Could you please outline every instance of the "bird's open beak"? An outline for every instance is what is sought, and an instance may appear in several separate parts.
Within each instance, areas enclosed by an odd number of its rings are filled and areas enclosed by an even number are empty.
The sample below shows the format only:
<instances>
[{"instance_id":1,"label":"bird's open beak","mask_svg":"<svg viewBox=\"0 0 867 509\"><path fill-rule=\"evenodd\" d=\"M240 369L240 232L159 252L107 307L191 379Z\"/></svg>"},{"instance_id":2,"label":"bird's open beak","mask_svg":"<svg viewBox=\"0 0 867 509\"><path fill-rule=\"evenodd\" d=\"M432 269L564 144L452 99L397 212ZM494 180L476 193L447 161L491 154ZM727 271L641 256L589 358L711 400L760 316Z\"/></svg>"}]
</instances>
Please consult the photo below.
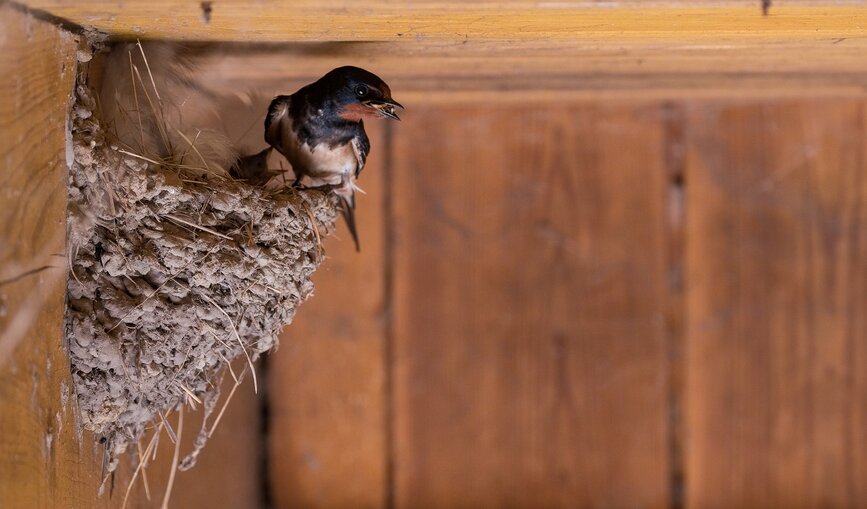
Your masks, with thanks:
<instances>
[{"instance_id":1,"label":"bird's open beak","mask_svg":"<svg viewBox=\"0 0 867 509\"><path fill-rule=\"evenodd\" d=\"M375 99L365 102L365 105L376 110L380 116L391 118L399 121L400 119L396 113L395 108L405 109L402 105L396 101L390 98L386 99Z\"/></svg>"}]
</instances>

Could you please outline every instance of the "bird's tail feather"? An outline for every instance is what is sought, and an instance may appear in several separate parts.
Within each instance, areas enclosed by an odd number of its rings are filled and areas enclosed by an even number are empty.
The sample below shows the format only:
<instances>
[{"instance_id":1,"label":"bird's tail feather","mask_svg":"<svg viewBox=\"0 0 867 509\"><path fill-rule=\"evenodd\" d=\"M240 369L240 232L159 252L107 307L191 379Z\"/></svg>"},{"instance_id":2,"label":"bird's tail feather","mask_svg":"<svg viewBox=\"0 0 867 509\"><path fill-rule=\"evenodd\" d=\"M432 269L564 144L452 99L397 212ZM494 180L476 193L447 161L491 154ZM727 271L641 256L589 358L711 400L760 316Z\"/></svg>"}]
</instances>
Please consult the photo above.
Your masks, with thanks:
<instances>
[{"instance_id":1,"label":"bird's tail feather","mask_svg":"<svg viewBox=\"0 0 867 509\"><path fill-rule=\"evenodd\" d=\"M345 196L341 194L338 194L340 202L340 209L354 242L357 253L360 252L360 246L354 213L354 195Z\"/></svg>"}]
</instances>

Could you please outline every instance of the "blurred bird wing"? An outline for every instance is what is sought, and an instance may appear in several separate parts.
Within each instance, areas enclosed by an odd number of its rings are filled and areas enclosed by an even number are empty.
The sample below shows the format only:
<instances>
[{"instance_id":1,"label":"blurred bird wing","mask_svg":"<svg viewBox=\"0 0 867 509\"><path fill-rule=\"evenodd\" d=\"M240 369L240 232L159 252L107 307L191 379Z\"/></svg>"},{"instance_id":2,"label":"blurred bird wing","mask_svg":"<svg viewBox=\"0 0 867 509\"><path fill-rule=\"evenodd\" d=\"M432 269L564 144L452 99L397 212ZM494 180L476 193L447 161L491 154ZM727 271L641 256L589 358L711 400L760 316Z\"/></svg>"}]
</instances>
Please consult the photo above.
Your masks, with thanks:
<instances>
[{"instance_id":1,"label":"blurred bird wing","mask_svg":"<svg viewBox=\"0 0 867 509\"><path fill-rule=\"evenodd\" d=\"M291 135L291 120L289 117L289 105L287 101L275 99L269 108L268 117L266 124L265 138L267 143L272 146L285 155L285 150L291 145L286 137Z\"/></svg>"},{"instance_id":2,"label":"blurred bird wing","mask_svg":"<svg viewBox=\"0 0 867 509\"><path fill-rule=\"evenodd\" d=\"M290 114L289 104L288 100L278 102L276 99L269 109L269 114L265 136L266 141L278 151L289 163L297 181L307 175L307 169L311 152L308 146L302 144L293 128L293 120Z\"/></svg>"}]
</instances>

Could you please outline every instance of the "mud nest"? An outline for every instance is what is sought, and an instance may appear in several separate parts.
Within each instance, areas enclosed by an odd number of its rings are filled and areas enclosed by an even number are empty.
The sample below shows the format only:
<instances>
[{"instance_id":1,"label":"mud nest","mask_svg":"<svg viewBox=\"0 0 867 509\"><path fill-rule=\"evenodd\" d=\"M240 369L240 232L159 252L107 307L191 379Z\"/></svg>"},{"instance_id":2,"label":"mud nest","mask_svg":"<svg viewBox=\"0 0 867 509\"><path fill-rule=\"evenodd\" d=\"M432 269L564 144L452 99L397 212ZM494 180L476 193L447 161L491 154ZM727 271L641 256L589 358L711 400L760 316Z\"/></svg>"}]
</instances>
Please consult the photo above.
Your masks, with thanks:
<instances>
[{"instance_id":1,"label":"mud nest","mask_svg":"<svg viewBox=\"0 0 867 509\"><path fill-rule=\"evenodd\" d=\"M85 427L96 433L106 445L107 473L115 469L120 454L132 443L139 441L149 423L165 422L166 413L186 404L203 403L207 415L193 451L180 467L190 467L213 428L219 383L233 359L243 359L245 368L230 372L237 384L259 356L277 345L279 331L292 320L297 308L314 291L310 278L322 258L321 236L332 228L337 213L332 195L316 191L266 190L227 178L216 178L204 169L171 167L124 150L107 137L96 117L94 95L84 83L78 83L71 121L71 163L69 181L69 245L71 262L65 332L78 404Z\"/></svg>"}]
</instances>

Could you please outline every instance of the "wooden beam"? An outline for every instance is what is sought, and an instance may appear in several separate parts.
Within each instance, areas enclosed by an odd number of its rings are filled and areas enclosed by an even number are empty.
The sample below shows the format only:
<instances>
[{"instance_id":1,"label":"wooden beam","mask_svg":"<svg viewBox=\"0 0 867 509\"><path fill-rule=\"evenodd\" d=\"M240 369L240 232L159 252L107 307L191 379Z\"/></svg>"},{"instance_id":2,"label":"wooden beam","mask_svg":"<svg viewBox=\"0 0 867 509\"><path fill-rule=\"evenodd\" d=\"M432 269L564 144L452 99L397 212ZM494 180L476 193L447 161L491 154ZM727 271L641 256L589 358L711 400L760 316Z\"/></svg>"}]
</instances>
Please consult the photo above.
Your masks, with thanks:
<instances>
[{"instance_id":1,"label":"wooden beam","mask_svg":"<svg viewBox=\"0 0 867 509\"><path fill-rule=\"evenodd\" d=\"M564 41L555 45L542 41L523 41L506 44L490 41L462 43L342 43L265 45L211 44L194 48L198 82L217 94L234 94L252 91L268 95L291 92L337 66L351 64L370 69L388 82L400 101L410 105L421 102L538 101L560 101L581 96L615 96L631 98L679 99L685 96L812 94L861 94L867 87L867 38L841 40L830 38L819 41L802 41L778 39L717 41L712 47L695 41L664 45L633 42L598 44Z\"/></svg>"},{"instance_id":2,"label":"wooden beam","mask_svg":"<svg viewBox=\"0 0 867 509\"><path fill-rule=\"evenodd\" d=\"M113 508L110 497L95 497L100 481L100 450L89 433L82 438L68 364L61 341L66 286L65 223L67 198L66 177L66 120L75 78L77 38L5 5L0 5L0 131L0 271L0 473L0 507L80 507Z\"/></svg>"},{"instance_id":3,"label":"wooden beam","mask_svg":"<svg viewBox=\"0 0 867 509\"><path fill-rule=\"evenodd\" d=\"M401 4L386 2L335 0L325 2L278 0L253 3L239 0L197 1L155 0L146 2L25 0L26 5L84 26L91 26L121 38L152 38L181 40L250 41L430 41L518 40L645 41L670 42L678 40L699 40L709 43L728 38L759 40L778 37L794 40L813 40L864 36L867 29L867 11L861 5L791 2L772 7L769 16L762 16L759 2L727 1L719 3L675 1L651 5L633 0L625 2L474 2L448 1Z\"/></svg>"},{"instance_id":4,"label":"wooden beam","mask_svg":"<svg viewBox=\"0 0 867 509\"><path fill-rule=\"evenodd\" d=\"M724 2L676 1L650 5L632 0L623 3L429 2L398 6L381 2L349 2L275 1L250 3L231 0L213 2L207 23L200 3L163 1L124 3L101 1L71 3L54 0L27 0L28 5L79 24L105 30L117 39L143 38L220 42L197 47L207 77L200 83L219 92L245 90L253 86L268 93L286 93L339 65L359 65L378 73L410 102L473 97L473 93L492 91L509 94L568 91L595 97L602 94L633 97L675 98L715 91L725 95L792 91L822 93L858 92L867 89L867 9L855 3L825 4L795 1L772 7L769 16L762 16L757 2Z\"/></svg>"}]
</instances>

